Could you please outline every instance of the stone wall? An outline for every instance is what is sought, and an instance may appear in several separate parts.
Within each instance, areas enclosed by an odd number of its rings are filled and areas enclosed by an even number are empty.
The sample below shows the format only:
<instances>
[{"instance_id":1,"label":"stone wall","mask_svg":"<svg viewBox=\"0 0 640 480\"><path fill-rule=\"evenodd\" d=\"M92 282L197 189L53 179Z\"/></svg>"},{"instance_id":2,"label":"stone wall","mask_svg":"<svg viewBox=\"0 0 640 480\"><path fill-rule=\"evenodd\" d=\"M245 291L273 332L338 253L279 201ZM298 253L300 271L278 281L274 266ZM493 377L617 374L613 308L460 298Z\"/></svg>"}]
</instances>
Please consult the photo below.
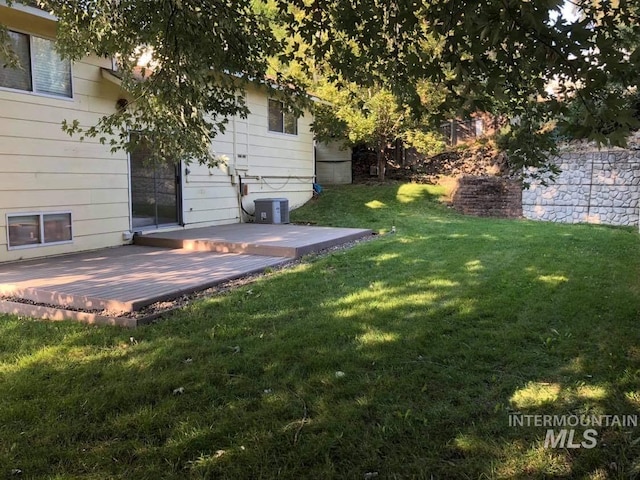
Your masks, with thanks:
<instances>
[{"instance_id":1,"label":"stone wall","mask_svg":"<svg viewBox=\"0 0 640 480\"><path fill-rule=\"evenodd\" d=\"M522 203L521 184L517 181L495 176L479 176L465 175L457 178L457 183L452 193L451 203L454 208L462 213L475 216L516 218L522 216Z\"/></svg>"},{"instance_id":2,"label":"stone wall","mask_svg":"<svg viewBox=\"0 0 640 480\"><path fill-rule=\"evenodd\" d=\"M633 150L593 150L578 152L565 152L554 161L562 171L555 181L546 187L535 183L527 190L523 190L522 201L523 215L527 218L531 219L570 223L599 223L613 225L630 225L637 226L639 222L640 176L640 152Z\"/></svg>"}]
</instances>

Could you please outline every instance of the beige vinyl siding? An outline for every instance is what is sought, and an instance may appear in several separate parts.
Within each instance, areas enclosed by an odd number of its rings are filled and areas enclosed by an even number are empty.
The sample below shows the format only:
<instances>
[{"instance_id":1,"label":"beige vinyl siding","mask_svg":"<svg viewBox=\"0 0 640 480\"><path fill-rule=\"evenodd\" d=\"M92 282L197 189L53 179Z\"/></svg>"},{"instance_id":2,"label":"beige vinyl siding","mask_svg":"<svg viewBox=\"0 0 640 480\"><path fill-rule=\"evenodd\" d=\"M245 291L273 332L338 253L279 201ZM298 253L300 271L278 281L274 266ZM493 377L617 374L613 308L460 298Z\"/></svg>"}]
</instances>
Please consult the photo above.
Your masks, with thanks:
<instances>
[{"instance_id":1,"label":"beige vinyl siding","mask_svg":"<svg viewBox=\"0 0 640 480\"><path fill-rule=\"evenodd\" d=\"M70 137L61 130L62 120L79 120L83 126L94 125L102 115L113 113L116 100L123 95L118 87L102 79L100 67L111 67L111 62L106 59L92 58L73 63L73 99L59 98L27 92L0 89L0 261L24 259L94 249L122 244L122 232L129 229L129 184L127 155L123 153L110 154L109 147L91 139L80 142L77 137ZM74 238L71 243L62 245L44 245L28 248L9 250L6 223L7 215L24 213L52 212L72 212ZM0 14L8 27L51 39L55 32L54 22L0 6Z\"/></svg>"},{"instance_id":2,"label":"beige vinyl siding","mask_svg":"<svg viewBox=\"0 0 640 480\"><path fill-rule=\"evenodd\" d=\"M303 204L311 198L314 169L313 158L313 138L310 128L311 119L308 114L298 120L298 135L268 132L268 98L266 91L255 88L248 91L246 97L251 114L245 119L239 118L231 119L225 132L214 139L211 149L225 162L219 166L211 169L198 165L189 165L190 174L183 177L183 197L184 219L186 227L208 224L222 224L239 222L241 214L238 202L239 176L248 187L249 195L241 198L244 208L253 213L255 199L276 197L289 199L290 207L294 208Z\"/></svg>"},{"instance_id":3,"label":"beige vinyl siding","mask_svg":"<svg viewBox=\"0 0 640 480\"><path fill-rule=\"evenodd\" d=\"M212 169L206 166L194 164L188 166L191 174L183 176L183 220L186 226L196 227L206 225L236 223L240 221L236 186L232 185L227 164L232 161L234 149L234 126L235 120L231 119L224 134L219 134L215 139L212 145L212 151L226 163Z\"/></svg>"},{"instance_id":4,"label":"beige vinyl siding","mask_svg":"<svg viewBox=\"0 0 640 480\"><path fill-rule=\"evenodd\" d=\"M310 129L311 117L308 113L298 119L298 135L293 135L268 131L268 97L263 92L251 91L246 97L252 113L248 118L249 142L248 162L250 166L248 173L249 177L260 177L260 179L248 178L246 182L249 186L249 195L244 198L244 204L249 211L253 211L253 201L258 198L288 198L290 208L295 208L303 204L311 198L314 170L313 136Z\"/></svg>"},{"instance_id":5,"label":"beige vinyl siding","mask_svg":"<svg viewBox=\"0 0 640 480\"><path fill-rule=\"evenodd\" d=\"M117 190L109 189L99 190L75 189L71 198L66 191L62 190L15 191L0 191L0 204L4 210L17 211L26 209L30 211L36 211L44 205L63 205L75 207L90 206L106 210L108 205L116 205L120 206L126 202L114 203L114 198L124 198L128 197L128 189ZM128 209L128 201L126 205Z\"/></svg>"},{"instance_id":6,"label":"beige vinyl siding","mask_svg":"<svg viewBox=\"0 0 640 480\"><path fill-rule=\"evenodd\" d=\"M198 165L189 165L192 174L183 176L183 220L186 226L201 226L205 224L216 224L235 223L240 220L235 186L231 184L231 178L219 168L211 169Z\"/></svg>"},{"instance_id":7,"label":"beige vinyl siding","mask_svg":"<svg viewBox=\"0 0 640 480\"><path fill-rule=\"evenodd\" d=\"M130 229L130 174L127 154L121 152L111 154L108 146L91 139L80 142L77 137L70 137L61 130L62 120L77 120L85 127L95 125L102 115L114 113L116 100L124 95L119 87L103 78L100 67L111 68L110 59L88 58L73 64L73 97L69 99L0 88L0 262L47 256L119 245L123 243L122 233ZM251 113L246 119L230 119L227 131L213 140L212 150L226 161L213 169L198 164L182 165L182 215L186 228L243 221L239 203L239 176L249 186L249 195L241 199L247 211L253 212L255 198L287 197L292 208L301 205L311 198L314 169L313 146L309 114L299 119L297 135L268 132L268 96L265 89L254 88L245 94ZM71 211L74 237L72 243L8 250L7 214ZM23 11L0 6L0 19L10 28L46 38L55 38L55 21Z\"/></svg>"},{"instance_id":8,"label":"beige vinyl siding","mask_svg":"<svg viewBox=\"0 0 640 480\"><path fill-rule=\"evenodd\" d=\"M351 161L346 161L342 162L317 162L316 165L318 182L322 185L335 185L348 184L352 183L352 170Z\"/></svg>"}]
</instances>

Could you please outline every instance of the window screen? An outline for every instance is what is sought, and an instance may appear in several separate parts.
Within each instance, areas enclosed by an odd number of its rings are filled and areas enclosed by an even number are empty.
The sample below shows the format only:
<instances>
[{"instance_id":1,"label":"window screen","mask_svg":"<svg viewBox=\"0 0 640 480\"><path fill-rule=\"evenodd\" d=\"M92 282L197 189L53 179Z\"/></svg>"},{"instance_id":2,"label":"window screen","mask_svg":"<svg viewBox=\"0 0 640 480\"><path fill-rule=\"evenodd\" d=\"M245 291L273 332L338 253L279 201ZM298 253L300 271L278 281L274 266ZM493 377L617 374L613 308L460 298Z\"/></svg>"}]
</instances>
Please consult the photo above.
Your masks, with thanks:
<instances>
[{"instance_id":1,"label":"window screen","mask_svg":"<svg viewBox=\"0 0 640 480\"><path fill-rule=\"evenodd\" d=\"M62 213L58 214L43 214L44 224L44 239L43 243L52 243L70 241L72 240L71 223L71 213Z\"/></svg>"},{"instance_id":2,"label":"window screen","mask_svg":"<svg viewBox=\"0 0 640 480\"><path fill-rule=\"evenodd\" d=\"M9 88L32 91L31 76L30 45L29 36L25 34L9 31L8 34L11 41L11 47L18 57L20 65L19 68L10 68L0 64L0 86Z\"/></svg>"},{"instance_id":3,"label":"window screen","mask_svg":"<svg viewBox=\"0 0 640 480\"><path fill-rule=\"evenodd\" d=\"M0 66L0 86L14 89L65 97L72 97L71 65L69 61L61 59L55 50L54 41L17 32L9 31L8 33L12 43L12 47L18 56L20 63L20 68L11 68Z\"/></svg>"},{"instance_id":4,"label":"window screen","mask_svg":"<svg viewBox=\"0 0 640 480\"><path fill-rule=\"evenodd\" d=\"M284 113L284 133L297 135L297 119L294 114L290 113Z\"/></svg>"},{"instance_id":5,"label":"window screen","mask_svg":"<svg viewBox=\"0 0 640 480\"><path fill-rule=\"evenodd\" d=\"M269 124L268 127L269 131L291 134L296 135L297 133L297 117L292 113L286 111L283 102L270 99L268 107L268 120Z\"/></svg>"},{"instance_id":6,"label":"window screen","mask_svg":"<svg viewBox=\"0 0 640 480\"><path fill-rule=\"evenodd\" d=\"M18 247L69 242L73 241L72 232L72 217L70 212L62 213L44 213L8 215L8 232L9 248Z\"/></svg>"},{"instance_id":7,"label":"window screen","mask_svg":"<svg viewBox=\"0 0 640 480\"><path fill-rule=\"evenodd\" d=\"M12 216L8 218L9 236L9 247L19 246L37 244L41 243L40 238L40 220L39 215L27 215L23 216Z\"/></svg>"},{"instance_id":8,"label":"window screen","mask_svg":"<svg viewBox=\"0 0 640 480\"><path fill-rule=\"evenodd\" d=\"M44 93L58 96L71 97L71 69L70 62L62 60L54 49L54 42L49 40L38 37L32 37L33 73L33 79L35 86L34 90L40 93Z\"/></svg>"},{"instance_id":9,"label":"window screen","mask_svg":"<svg viewBox=\"0 0 640 480\"><path fill-rule=\"evenodd\" d=\"M269 99L269 110L268 114L269 120L269 130L276 132L283 132L284 128L283 113L282 102L275 100Z\"/></svg>"}]
</instances>

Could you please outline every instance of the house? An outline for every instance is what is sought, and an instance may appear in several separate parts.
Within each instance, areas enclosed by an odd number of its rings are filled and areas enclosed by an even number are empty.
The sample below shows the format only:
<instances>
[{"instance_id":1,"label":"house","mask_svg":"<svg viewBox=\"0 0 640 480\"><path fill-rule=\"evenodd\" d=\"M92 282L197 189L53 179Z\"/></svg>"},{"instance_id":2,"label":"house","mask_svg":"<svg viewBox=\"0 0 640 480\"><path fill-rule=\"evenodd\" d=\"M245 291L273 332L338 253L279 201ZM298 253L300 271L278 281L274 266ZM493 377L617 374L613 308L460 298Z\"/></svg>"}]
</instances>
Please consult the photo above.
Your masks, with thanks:
<instances>
[{"instance_id":1,"label":"house","mask_svg":"<svg viewBox=\"0 0 640 480\"><path fill-rule=\"evenodd\" d=\"M93 138L82 142L61 130L63 120L79 120L82 125L94 125L101 116L114 112L123 93L110 71L113 67L110 59L91 57L72 64L59 58L54 49L56 19L41 10L17 4L10 8L0 3L0 20L8 27L17 52L26 68L22 70L0 69L0 262L41 257L115 246L130 242L133 232L163 229L182 229L248 221L256 199L277 197L288 199L290 209L301 205L312 197L314 176L314 141L310 128L311 114L296 118L286 112L281 102L269 97L267 91L255 86L244 93L251 112L247 119L232 118L225 133L215 138L212 149L227 162L215 168L180 162L153 168L144 165L145 151L110 153L109 145L102 145Z\"/></svg>"}]
</instances>

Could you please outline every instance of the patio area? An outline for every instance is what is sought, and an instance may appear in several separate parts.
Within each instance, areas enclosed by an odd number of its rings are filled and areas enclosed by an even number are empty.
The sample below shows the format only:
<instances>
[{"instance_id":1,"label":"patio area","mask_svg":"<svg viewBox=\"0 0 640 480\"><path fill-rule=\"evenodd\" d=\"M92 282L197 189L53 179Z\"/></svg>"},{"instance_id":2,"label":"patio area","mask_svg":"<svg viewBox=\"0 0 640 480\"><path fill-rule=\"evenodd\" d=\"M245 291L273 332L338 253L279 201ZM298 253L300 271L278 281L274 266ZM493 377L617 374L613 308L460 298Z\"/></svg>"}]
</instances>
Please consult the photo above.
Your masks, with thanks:
<instances>
[{"instance_id":1,"label":"patio area","mask_svg":"<svg viewBox=\"0 0 640 480\"><path fill-rule=\"evenodd\" d=\"M183 248L188 250L261 255L295 258L370 235L372 230L361 229L325 227L288 224L233 224L213 227L179 230L161 233L149 233L135 237L134 243L140 245L169 248Z\"/></svg>"},{"instance_id":2,"label":"patio area","mask_svg":"<svg viewBox=\"0 0 640 480\"><path fill-rule=\"evenodd\" d=\"M144 323L145 319L130 319L125 314L135 312L151 304L208 288L221 283L283 264L294 258L371 235L371 230L285 225L241 224L136 236L136 244L103 250L0 265L0 296L11 297L14 301L0 301L1 312L42 317L41 309L49 309L49 314L44 318L55 319L75 318L82 321L128 325Z\"/></svg>"}]
</instances>

